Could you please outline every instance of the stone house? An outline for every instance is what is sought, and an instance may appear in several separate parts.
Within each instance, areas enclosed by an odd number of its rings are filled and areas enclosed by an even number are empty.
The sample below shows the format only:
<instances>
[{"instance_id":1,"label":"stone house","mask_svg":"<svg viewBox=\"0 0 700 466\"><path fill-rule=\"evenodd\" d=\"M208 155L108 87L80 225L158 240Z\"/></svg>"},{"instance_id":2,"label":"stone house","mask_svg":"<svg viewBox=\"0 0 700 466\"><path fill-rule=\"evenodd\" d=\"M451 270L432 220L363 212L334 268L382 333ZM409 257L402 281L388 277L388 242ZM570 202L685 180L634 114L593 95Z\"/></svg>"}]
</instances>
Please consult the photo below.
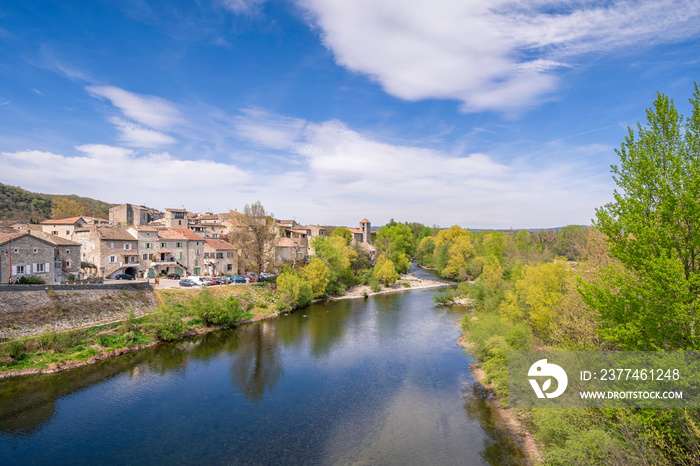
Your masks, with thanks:
<instances>
[{"instance_id":1,"label":"stone house","mask_svg":"<svg viewBox=\"0 0 700 466\"><path fill-rule=\"evenodd\" d=\"M81 244L81 259L95 265L98 271L98 275L104 278L112 278L118 274L125 273L137 277L142 277L145 271L139 259L137 239L123 227L93 226L86 228L75 230L74 239Z\"/></svg>"},{"instance_id":2,"label":"stone house","mask_svg":"<svg viewBox=\"0 0 700 466\"><path fill-rule=\"evenodd\" d=\"M188 215L188 211L184 209L179 209L167 208L163 219L164 220L163 225L167 228L188 228L190 220Z\"/></svg>"},{"instance_id":3,"label":"stone house","mask_svg":"<svg viewBox=\"0 0 700 466\"><path fill-rule=\"evenodd\" d=\"M52 285L67 280L67 276L71 273L77 274L79 267L79 244L65 239L38 232L17 231L0 233L0 283L5 284L25 276L35 276L43 279L46 284Z\"/></svg>"},{"instance_id":4,"label":"stone house","mask_svg":"<svg viewBox=\"0 0 700 466\"><path fill-rule=\"evenodd\" d=\"M204 269L207 275L216 276L225 275L229 275L238 273L238 252L234 246L227 242L219 239L207 239L204 248Z\"/></svg>"},{"instance_id":5,"label":"stone house","mask_svg":"<svg viewBox=\"0 0 700 466\"><path fill-rule=\"evenodd\" d=\"M73 235L76 229L86 228L88 222L82 217L73 217L54 220L46 220L41 222L41 227L43 232L61 237L69 240L73 240Z\"/></svg>"},{"instance_id":6,"label":"stone house","mask_svg":"<svg viewBox=\"0 0 700 466\"><path fill-rule=\"evenodd\" d=\"M365 218L360 221L360 229L352 228L348 228L353 236L352 240L358 243L362 243L371 244L371 225L369 221Z\"/></svg>"},{"instance_id":7,"label":"stone house","mask_svg":"<svg viewBox=\"0 0 700 466\"><path fill-rule=\"evenodd\" d=\"M125 203L118 206L113 207L109 209L109 223L116 226L132 226L137 227L146 225L150 222L163 218L163 214L157 210L142 206Z\"/></svg>"}]
</instances>

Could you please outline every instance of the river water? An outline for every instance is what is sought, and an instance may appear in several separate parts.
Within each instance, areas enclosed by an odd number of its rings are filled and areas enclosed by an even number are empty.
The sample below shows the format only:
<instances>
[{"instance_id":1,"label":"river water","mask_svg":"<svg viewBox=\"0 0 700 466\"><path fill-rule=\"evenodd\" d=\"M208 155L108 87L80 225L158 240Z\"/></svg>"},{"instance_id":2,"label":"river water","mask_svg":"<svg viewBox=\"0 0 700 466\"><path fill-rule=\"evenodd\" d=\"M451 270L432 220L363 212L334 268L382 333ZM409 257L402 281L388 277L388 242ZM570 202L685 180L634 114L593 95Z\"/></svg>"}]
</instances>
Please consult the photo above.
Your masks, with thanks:
<instances>
[{"instance_id":1,"label":"river water","mask_svg":"<svg viewBox=\"0 0 700 466\"><path fill-rule=\"evenodd\" d=\"M435 291L417 290L362 299L318 304L290 315L173 344L166 344L96 365L49 376L27 377L0 381L0 464L377 464L519 464L523 456L510 435L499 427L498 418L467 366L474 359L456 345L460 332L458 325L464 311L436 306L432 299Z\"/></svg>"}]
</instances>

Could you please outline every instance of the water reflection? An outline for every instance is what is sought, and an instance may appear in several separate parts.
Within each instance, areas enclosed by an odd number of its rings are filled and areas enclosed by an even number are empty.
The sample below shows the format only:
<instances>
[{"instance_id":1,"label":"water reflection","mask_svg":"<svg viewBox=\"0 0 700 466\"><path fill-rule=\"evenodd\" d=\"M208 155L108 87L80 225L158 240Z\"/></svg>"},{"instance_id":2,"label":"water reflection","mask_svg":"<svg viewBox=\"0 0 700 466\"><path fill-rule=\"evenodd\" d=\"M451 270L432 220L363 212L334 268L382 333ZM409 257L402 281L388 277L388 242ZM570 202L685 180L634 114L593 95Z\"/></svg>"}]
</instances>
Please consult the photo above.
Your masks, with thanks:
<instances>
[{"instance_id":1,"label":"water reflection","mask_svg":"<svg viewBox=\"0 0 700 466\"><path fill-rule=\"evenodd\" d=\"M414 291L359 300L347 300L315 305L301 312L138 352L96 365L54 375L0 381L0 458L12 457L18 463L91 462L104 455L116 463L147 462L151 459L179 463L209 463L394 464L402 463L477 464L514 464L523 460L513 439L499 429L500 421L468 369L469 360L456 345L460 315L451 309L435 307L431 292Z\"/></svg>"},{"instance_id":2,"label":"water reflection","mask_svg":"<svg viewBox=\"0 0 700 466\"><path fill-rule=\"evenodd\" d=\"M283 369L276 339L276 324L269 322L263 322L240 328L233 338L240 342L231 367L231 379L234 385L240 387L246 399L257 401L262 398L266 390L272 390L279 380L283 373Z\"/></svg>"}]
</instances>

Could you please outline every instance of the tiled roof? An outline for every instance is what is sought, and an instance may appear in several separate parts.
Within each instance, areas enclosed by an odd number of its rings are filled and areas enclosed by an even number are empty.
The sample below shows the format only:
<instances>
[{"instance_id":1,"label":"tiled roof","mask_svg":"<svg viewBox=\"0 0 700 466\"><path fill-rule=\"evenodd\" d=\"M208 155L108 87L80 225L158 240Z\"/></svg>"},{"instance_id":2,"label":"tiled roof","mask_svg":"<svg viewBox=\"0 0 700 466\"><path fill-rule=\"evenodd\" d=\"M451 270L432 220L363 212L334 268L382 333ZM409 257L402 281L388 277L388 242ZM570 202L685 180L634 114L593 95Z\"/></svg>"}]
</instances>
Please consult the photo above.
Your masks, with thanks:
<instances>
[{"instance_id":1,"label":"tiled roof","mask_svg":"<svg viewBox=\"0 0 700 466\"><path fill-rule=\"evenodd\" d=\"M350 232L356 234L360 234L362 233L359 229L355 228L347 228Z\"/></svg>"},{"instance_id":2,"label":"tiled roof","mask_svg":"<svg viewBox=\"0 0 700 466\"><path fill-rule=\"evenodd\" d=\"M111 228L106 227L102 228L98 228L97 231L100 239L107 240L123 240L134 241L137 239L129 233L126 229L122 228Z\"/></svg>"},{"instance_id":3,"label":"tiled roof","mask_svg":"<svg viewBox=\"0 0 700 466\"><path fill-rule=\"evenodd\" d=\"M295 247L302 248L305 246L300 243L301 242L296 241L291 238L285 238L279 238L275 246L278 247Z\"/></svg>"},{"instance_id":4,"label":"tiled roof","mask_svg":"<svg viewBox=\"0 0 700 466\"><path fill-rule=\"evenodd\" d=\"M74 224L84 217L70 217L72 218L68 218L53 220L46 220L41 222L41 224L52 225L67 225Z\"/></svg>"},{"instance_id":5,"label":"tiled roof","mask_svg":"<svg viewBox=\"0 0 700 466\"><path fill-rule=\"evenodd\" d=\"M101 218L91 217L81 217L85 220L90 223L109 223L109 220Z\"/></svg>"},{"instance_id":6,"label":"tiled roof","mask_svg":"<svg viewBox=\"0 0 700 466\"><path fill-rule=\"evenodd\" d=\"M206 240L206 245L214 249L219 250L233 250L237 249L234 246L227 242L220 240Z\"/></svg>"},{"instance_id":7,"label":"tiled roof","mask_svg":"<svg viewBox=\"0 0 700 466\"><path fill-rule=\"evenodd\" d=\"M158 231L158 237L164 239L170 239L183 240L188 239L182 233L173 229L164 229Z\"/></svg>"},{"instance_id":8,"label":"tiled roof","mask_svg":"<svg viewBox=\"0 0 700 466\"><path fill-rule=\"evenodd\" d=\"M204 241L204 238L203 238L192 231L188 229L178 228L174 228L170 230L173 230L179 232L188 239L190 240L199 241Z\"/></svg>"},{"instance_id":9,"label":"tiled roof","mask_svg":"<svg viewBox=\"0 0 700 466\"><path fill-rule=\"evenodd\" d=\"M368 219L364 218L359 222L362 223L370 223Z\"/></svg>"},{"instance_id":10,"label":"tiled roof","mask_svg":"<svg viewBox=\"0 0 700 466\"><path fill-rule=\"evenodd\" d=\"M9 241L29 234L27 232L23 232L15 231L16 232L12 232L6 233L0 232L0 244L3 244Z\"/></svg>"},{"instance_id":11,"label":"tiled roof","mask_svg":"<svg viewBox=\"0 0 700 466\"><path fill-rule=\"evenodd\" d=\"M30 231L31 235L40 239L42 239L53 244L57 246L80 246L80 243L75 242L59 236L45 233L40 231Z\"/></svg>"}]
</instances>

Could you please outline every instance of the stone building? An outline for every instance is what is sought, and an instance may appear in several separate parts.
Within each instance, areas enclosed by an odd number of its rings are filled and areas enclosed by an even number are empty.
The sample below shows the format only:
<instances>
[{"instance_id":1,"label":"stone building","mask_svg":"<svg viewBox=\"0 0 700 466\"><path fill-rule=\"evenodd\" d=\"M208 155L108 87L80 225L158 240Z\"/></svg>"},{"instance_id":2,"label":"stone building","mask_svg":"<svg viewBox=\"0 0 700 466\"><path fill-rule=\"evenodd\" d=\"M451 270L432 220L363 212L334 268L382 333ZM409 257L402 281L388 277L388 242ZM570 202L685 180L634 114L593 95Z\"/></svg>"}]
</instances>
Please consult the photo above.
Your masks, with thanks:
<instances>
[{"instance_id":1,"label":"stone building","mask_svg":"<svg viewBox=\"0 0 700 466\"><path fill-rule=\"evenodd\" d=\"M238 252L234 246L227 242L219 239L207 239L204 248L204 269L206 274L212 276L229 275L238 273Z\"/></svg>"},{"instance_id":2,"label":"stone building","mask_svg":"<svg viewBox=\"0 0 700 466\"><path fill-rule=\"evenodd\" d=\"M35 276L44 280L46 284L53 285L67 280L69 275L78 273L80 264L79 251L79 244L66 239L39 232L16 231L0 233L0 283L5 284L25 276Z\"/></svg>"},{"instance_id":3,"label":"stone building","mask_svg":"<svg viewBox=\"0 0 700 466\"><path fill-rule=\"evenodd\" d=\"M132 226L137 227L146 225L150 222L163 218L163 213L147 207L126 203L113 207L109 209L109 223L116 226Z\"/></svg>"},{"instance_id":4,"label":"stone building","mask_svg":"<svg viewBox=\"0 0 700 466\"><path fill-rule=\"evenodd\" d=\"M91 227L75 230L74 239L81 244L81 259L96 266L100 277L107 278L112 278L118 274L124 273L137 277L142 277L145 271L139 259L137 239L124 228L119 227L91 226Z\"/></svg>"},{"instance_id":5,"label":"stone building","mask_svg":"<svg viewBox=\"0 0 700 466\"><path fill-rule=\"evenodd\" d=\"M167 208L163 220L164 220L163 225L167 228L188 228L189 220L188 211L184 209L177 209Z\"/></svg>"}]
</instances>

